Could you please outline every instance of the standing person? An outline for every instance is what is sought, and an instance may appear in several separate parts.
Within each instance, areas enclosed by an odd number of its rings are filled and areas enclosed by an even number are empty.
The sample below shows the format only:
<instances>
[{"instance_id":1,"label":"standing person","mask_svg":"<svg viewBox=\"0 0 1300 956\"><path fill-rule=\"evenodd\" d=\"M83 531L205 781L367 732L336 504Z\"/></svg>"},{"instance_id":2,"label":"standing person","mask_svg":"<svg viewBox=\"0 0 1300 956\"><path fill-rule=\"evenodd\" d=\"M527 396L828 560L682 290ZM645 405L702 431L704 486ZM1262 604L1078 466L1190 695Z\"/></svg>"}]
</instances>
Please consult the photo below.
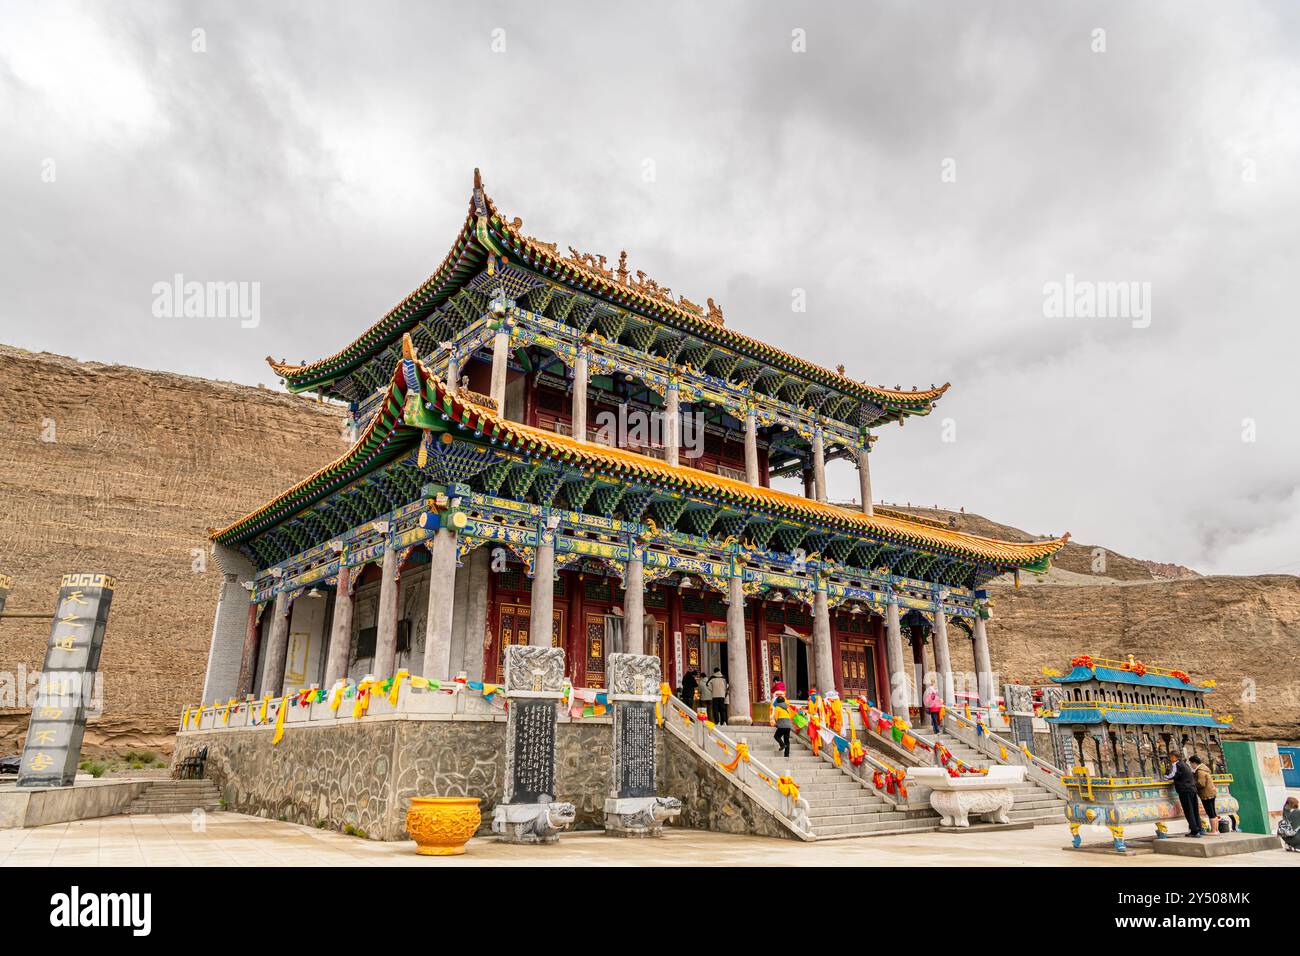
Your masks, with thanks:
<instances>
[{"instance_id":1,"label":"standing person","mask_svg":"<svg viewBox=\"0 0 1300 956\"><path fill-rule=\"evenodd\" d=\"M1209 767L1203 764L1199 756L1192 756L1189 760L1194 773L1197 793L1206 811L1208 827L1207 833L1212 834L1216 832L1217 820L1215 809L1215 803L1217 795L1217 788Z\"/></svg>"},{"instance_id":2,"label":"standing person","mask_svg":"<svg viewBox=\"0 0 1300 956\"><path fill-rule=\"evenodd\" d=\"M927 690L923 700L923 705L929 714L934 734L941 734L940 713L943 706L943 702L940 696L936 692L934 688L930 686Z\"/></svg>"},{"instance_id":3,"label":"standing person","mask_svg":"<svg viewBox=\"0 0 1300 956\"><path fill-rule=\"evenodd\" d=\"M728 687L727 682L719 667L715 667L711 676L707 682L711 700L711 714L714 724L725 724L727 717L726 696Z\"/></svg>"},{"instance_id":4,"label":"standing person","mask_svg":"<svg viewBox=\"0 0 1300 956\"><path fill-rule=\"evenodd\" d=\"M783 682L777 682L774 686L770 722L775 729L774 738L784 757L789 758L790 754L790 738L793 727L792 710L785 693L785 686Z\"/></svg>"},{"instance_id":5,"label":"standing person","mask_svg":"<svg viewBox=\"0 0 1300 956\"><path fill-rule=\"evenodd\" d=\"M1201 837L1201 831L1198 807L1196 801L1196 788L1195 775L1186 759L1176 752L1171 752L1172 766L1165 779L1173 782L1175 792L1179 800L1189 827L1188 837Z\"/></svg>"},{"instance_id":6,"label":"standing person","mask_svg":"<svg viewBox=\"0 0 1300 956\"><path fill-rule=\"evenodd\" d=\"M694 714L696 707L696 703L698 680L696 673L693 669L688 669L682 679L682 700L691 710Z\"/></svg>"},{"instance_id":7,"label":"standing person","mask_svg":"<svg viewBox=\"0 0 1300 956\"><path fill-rule=\"evenodd\" d=\"M1295 797L1288 797L1283 806L1281 818L1278 823L1277 834L1283 841L1287 850L1292 851L1300 850L1300 801Z\"/></svg>"}]
</instances>

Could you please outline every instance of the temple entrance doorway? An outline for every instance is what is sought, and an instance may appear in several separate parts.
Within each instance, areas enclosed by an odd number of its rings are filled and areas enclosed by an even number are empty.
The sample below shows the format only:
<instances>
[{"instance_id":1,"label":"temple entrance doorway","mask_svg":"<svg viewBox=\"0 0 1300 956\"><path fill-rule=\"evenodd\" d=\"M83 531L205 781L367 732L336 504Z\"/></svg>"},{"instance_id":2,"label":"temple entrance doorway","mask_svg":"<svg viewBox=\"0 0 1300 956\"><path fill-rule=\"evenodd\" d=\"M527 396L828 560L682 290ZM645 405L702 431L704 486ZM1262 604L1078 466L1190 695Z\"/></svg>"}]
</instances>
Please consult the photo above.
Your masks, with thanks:
<instances>
[{"instance_id":1,"label":"temple entrance doorway","mask_svg":"<svg viewBox=\"0 0 1300 956\"><path fill-rule=\"evenodd\" d=\"M811 636L802 634L787 625L780 637L783 680L786 685L787 697L794 700L808 700L811 670L808 649Z\"/></svg>"}]
</instances>

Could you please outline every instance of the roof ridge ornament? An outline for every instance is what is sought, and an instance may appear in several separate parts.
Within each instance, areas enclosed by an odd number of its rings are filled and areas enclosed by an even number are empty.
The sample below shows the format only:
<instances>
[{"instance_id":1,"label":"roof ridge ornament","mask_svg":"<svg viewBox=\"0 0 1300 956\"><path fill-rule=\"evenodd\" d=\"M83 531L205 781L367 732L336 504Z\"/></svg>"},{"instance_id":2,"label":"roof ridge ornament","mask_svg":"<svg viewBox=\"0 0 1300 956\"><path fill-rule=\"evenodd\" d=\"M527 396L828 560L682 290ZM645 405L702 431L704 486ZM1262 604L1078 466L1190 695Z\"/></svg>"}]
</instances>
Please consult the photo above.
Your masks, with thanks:
<instances>
[{"instance_id":1,"label":"roof ridge ornament","mask_svg":"<svg viewBox=\"0 0 1300 956\"><path fill-rule=\"evenodd\" d=\"M474 170L474 180L472 200L474 211L477 216L487 216L487 209L484 190L480 170L477 166Z\"/></svg>"}]
</instances>

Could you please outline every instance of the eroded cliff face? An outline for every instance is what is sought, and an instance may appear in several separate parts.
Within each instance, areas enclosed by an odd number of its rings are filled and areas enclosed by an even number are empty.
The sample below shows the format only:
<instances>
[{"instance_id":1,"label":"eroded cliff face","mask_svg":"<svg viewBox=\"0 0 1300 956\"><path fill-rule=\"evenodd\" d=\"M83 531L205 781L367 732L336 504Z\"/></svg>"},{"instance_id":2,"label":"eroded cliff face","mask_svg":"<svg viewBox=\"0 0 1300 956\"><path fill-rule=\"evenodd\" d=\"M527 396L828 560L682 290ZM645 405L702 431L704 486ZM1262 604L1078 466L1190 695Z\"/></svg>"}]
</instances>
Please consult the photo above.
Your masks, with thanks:
<instances>
[{"instance_id":1,"label":"eroded cliff face","mask_svg":"<svg viewBox=\"0 0 1300 956\"><path fill-rule=\"evenodd\" d=\"M208 526L223 526L345 452L339 409L268 390L0 348L0 540L0 571L15 578L8 605L13 610L52 613L60 576L68 570L100 570L116 575L117 583L102 660L104 716L87 727L86 750L167 749L177 713L201 692L219 579L207 541ZM7 620L0 627L0 752L16 752L28 718L14 685L41 668L50 622Z\"/></svg>"},{"instance_id":2,"label":"eroded cliff face","mask_svg":"<svg viewBox=\"0 0 1300 956\"><path fill-rule=\"evenodd\" d=\"M7 412L0 421L0 570L16 579L10 609L51 612L60 575L71 569L105 570L119 579L103 654L104 714L88 726L85 751L144 749L168 752L180 709L200 695L220 577L206 550L208 526L224 526L345 452L340 409L268 390L0 348L0 397ZM993 585L994 615L989 630L995 664L1006 678L1040 682L1042 666L1063 667L1078 653L1117 657L1131 653L1144 660L1218 678L1215 709L1236 715L1235 730L1244 736L1300 738L1300 578L1285 576L1157 581L1145 563L1106 551L1104 571L1095 573L1096 548L1071 543L1044 584L1026 577L1020 589ZM13 682L41 667L49 621L0 622L0 752L15 753L28 722ZM954 516L959 526L975 533L1025 540L1030 534L970 514ZM947 521L949 514L913 509Z\"/></svg>"}]
</instances>

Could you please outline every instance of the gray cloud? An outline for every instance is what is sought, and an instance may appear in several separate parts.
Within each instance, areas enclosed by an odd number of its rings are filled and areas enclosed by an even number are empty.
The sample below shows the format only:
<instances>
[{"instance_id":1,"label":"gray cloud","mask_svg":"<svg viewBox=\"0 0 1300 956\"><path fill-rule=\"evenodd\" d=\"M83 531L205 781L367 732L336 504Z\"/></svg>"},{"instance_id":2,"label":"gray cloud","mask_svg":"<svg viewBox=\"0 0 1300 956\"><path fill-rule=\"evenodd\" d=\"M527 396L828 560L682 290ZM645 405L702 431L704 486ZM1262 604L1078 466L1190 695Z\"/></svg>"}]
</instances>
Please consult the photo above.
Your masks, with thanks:
<instances>
[{"instance_id":1,"label":"gray cloud","mask_svg":"<svg viewBox=\"0 0 1300 956\"><path fill-rule=\"evenodd\" d=\"M883 431L872 461L878 494L889 500L964 506L1039 532L1065 531L1128 553L1220 571L1300 570L1293 315L1300 131L1296 12L1288 4L838 4L535 4L7 5L0 14L0 203L0 338L24 347L270 385L264 354L309 360L335 351L414 287L442 259L464 212L472 168L482 166L492 196L533 235L630 260L697 302L713 295L733 326L852 375L889 385L955 383L933 417ZM261 282L263 324L153 318L151 286L172 277ZM1151 282L1153 314L1145 330L1122 319L1045 319L1042 287L1069 274L1085 280ZM831 488L847 497L857 489L850 467L834 465ZM790 312L793 288L807 290L808 314ZM806 31L807 53L791 52L791 30ZM956 160L957 182L940 181L944 159ZM206 53L191 52L192 30L205 30ZM1090 49L1095 28L1106 30L1106 53ZM506 52L492 53L492 30L504 29ZM957 441L943 443L943 418L954 419Z\"/></svg>"}]
</instances>

